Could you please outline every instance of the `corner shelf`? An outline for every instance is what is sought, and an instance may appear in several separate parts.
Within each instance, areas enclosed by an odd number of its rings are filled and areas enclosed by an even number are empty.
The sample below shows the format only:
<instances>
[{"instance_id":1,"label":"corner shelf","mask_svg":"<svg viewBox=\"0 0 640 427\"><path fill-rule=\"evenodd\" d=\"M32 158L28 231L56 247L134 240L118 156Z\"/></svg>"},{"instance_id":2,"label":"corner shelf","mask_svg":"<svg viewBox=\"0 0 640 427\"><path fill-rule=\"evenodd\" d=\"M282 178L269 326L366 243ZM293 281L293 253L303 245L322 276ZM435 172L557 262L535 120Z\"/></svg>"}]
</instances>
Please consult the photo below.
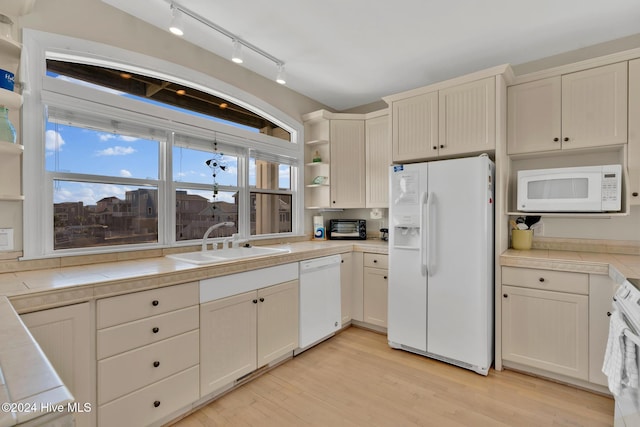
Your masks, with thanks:
<instances>
[{"instance_id":1,"label":"corner shelf","mask_svg":"<svg viewBox=\"0 0 640 427\"><path fill-rule=\"evenodd\" d=\"M21 155L24 151L24 146L19 144L4 141L0 141L0 153L4 154L8 154Z\"/></svg>"},{"instance_id":2,"label":"corner shelf","mask_svg":"<svg viewBox=\"0 0 640 427\"><path fill-rule=\"evenodd\" d=\"M25 199L23 195L16 195L0 194L0 201L24 201L24 199Z\"/></svg>"},{"instance_id":3,"label":"corner shelf","mask_svg":"<svg viewBox=\"0 0 640 427\"><path fill-rule=\"evenodd\" d=\"M0 88L0 105L4 106L10 110L17 110L21 108L23 100L22 95L16 92L15 92Z\"/></svg>"}]
</instances>

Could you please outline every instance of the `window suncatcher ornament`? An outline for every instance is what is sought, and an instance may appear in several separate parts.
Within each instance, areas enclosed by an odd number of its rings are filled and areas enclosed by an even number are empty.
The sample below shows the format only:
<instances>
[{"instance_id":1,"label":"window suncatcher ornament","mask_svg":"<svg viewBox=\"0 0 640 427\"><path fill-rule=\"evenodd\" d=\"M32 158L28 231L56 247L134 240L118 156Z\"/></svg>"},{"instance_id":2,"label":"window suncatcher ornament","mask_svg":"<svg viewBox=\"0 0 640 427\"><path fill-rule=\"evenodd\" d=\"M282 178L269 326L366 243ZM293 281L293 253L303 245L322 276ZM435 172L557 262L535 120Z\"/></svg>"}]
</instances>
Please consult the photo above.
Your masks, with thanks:
<instances>
[{"instance_id":1,"label":"window suncatcher ornament","mask_svg":"<svg viewBox=\"0 0 640 427\"><path fill-rule=\"evenodd\" d=\"M216 218L216 211L217 207L218 195L219 186L217 180L217 176L220 171L226 171L227 167L224 163L223 159L224 155L223 153L218 151L217 142L216 138L214 136L213 147L213 157L205 162L208 167L212 170L213 184L212 211L212 218L215 222Z\"/></svg>"}]
</instances>

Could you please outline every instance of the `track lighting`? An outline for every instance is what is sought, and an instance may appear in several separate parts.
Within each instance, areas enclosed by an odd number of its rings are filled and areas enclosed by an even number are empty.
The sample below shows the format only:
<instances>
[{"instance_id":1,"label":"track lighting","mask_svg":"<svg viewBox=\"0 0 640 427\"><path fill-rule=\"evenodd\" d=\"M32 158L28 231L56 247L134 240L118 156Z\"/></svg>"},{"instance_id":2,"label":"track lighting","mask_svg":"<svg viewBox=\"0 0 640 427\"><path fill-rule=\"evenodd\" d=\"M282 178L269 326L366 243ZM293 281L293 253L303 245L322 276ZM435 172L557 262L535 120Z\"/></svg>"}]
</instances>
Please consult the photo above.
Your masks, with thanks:
<instances>
[{"instance_id":1,"label":"track lighting","mask_svg":"<svg viewBox=\"0 0 640 427\"><path fill-rule=\"evenodd\" d=\"M234 38L233 43L233 48L232 61L239 64L243 63L242 50L242 46L238 40Z\"/></svg>"},{"instance_id":2,"label":"track lighting","mask_svg":"<svg viewBox=\"0 0 640 427\"><path fill-rule=\"evenodd\" d=\"M183 35L182 16L183 14L201 23L225 36L229 37L232 41L233 45L233 50L232 61L239 64L243 62L242 50L243 46L271 61L276 65L278 69L276 78L276 82L284 85L286 81L284 70L284 62L252 44L244 40L222 27L214 23L192 11L172 1L170 3L173 16L169 30L174 34L179 35Z\"/></svg>"},{"instance_id":3,"label":"track lighting","mask_svg":"<svg viewBox=\"0 0 640 427\"><path fill-rule=\"evenodd\" d=\"M284 64L280 63L281 64L277 64L278 68L277 74L276 77L276 82L282 85L286 84L286 78L284 68Z\"/></svg>"},{"instance_id":4,"label":"track lighting","mask_svg":"<svg viewBox=\"0 0 640 427\"><path fill-rule=\"evenodd\" d=\"M172 19L169 28L170 32L178 36L182 36L184 33L183 27L182 12L176 6L172 4L171 6L172 12Z\"/></svg>"}]
</instances>

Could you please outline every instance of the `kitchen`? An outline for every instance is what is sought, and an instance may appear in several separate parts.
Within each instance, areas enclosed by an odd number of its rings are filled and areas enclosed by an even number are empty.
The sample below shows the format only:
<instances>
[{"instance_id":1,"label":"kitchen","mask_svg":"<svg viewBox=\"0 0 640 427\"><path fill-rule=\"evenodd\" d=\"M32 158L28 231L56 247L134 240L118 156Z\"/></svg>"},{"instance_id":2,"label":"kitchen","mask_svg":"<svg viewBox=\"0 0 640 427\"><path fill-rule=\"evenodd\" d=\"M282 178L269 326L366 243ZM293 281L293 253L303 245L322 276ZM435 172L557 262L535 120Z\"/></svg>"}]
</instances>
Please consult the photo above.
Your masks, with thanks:
<instances>
[{"instance_id":1,"label":"kitchen","mask_svg":"<svg viewBox=\"0 0 640 427\"><path fill-rule=\"evenodd\" d=\"M36 3L34 11L21 17L21 25L38 30L92 40L129 49L167 60L192 64L194 68L206 68L195 63L194 58L199 58L201 51L174 39L163 30L154 29L137 21L132 21L132 28L116 35L107 29L132 18L100 2L80 2L68 1L55 6L40 2ZM576 220L570 217L544 218L544 237L537 240L542 251L556 250L558 244L575 251L576 245L594 245L599 240L625 241L617 246L633 249L639 239L637 205L628 208L631 215ZM307 98L303 99L287 90L256 84L255 93L269 99L269 93L276 92L276 107L294 117L300 117L308 112L321 110L324 106ZM379 229L386 225L387 212L382 205L376 213L363 206L345 211L323 213L325 222L334 217L368 218L369 232L376 238ZM228 74L225 80L233 85L254 91L253 77L246 72L239 73L226 59L216 57L207 60L224 74ZM2 202L3 218L8 220L1 226L21 230L21 212L16 212L19 204ZM505 219L507 215L497 215L496 220L505 226L497 227L496 246L497 258L508 248L508 229ZM96 31L95 26L84 22L73 25L68 25L70 9L75 16L101 16L104 32ZM511 169L528 168L527 164L535 161L525 157L508 160L513 164ZM514 197L496 197L496 212L510 212L516 209L499 204ZM311 210L304 213L304 225L306 233L310 233L312 218L317 212ZM355 120L372 120L377 117L367 117L367 113L349 113L363 116ZM21 233L16 232L16 248L21 249ZM160 46L148 41L155 38L165 41ZM375 249L368 248L359 254L376 253ZM142 30L150 32L150 36L138 37L133 36L142 34ZM320 255L330 254L331 250L322 248ZM6 272L16 264L9 260ZM339 113L327 120L341 119ZM18 269L24 269L24 263L18 263ZM51 261L53 268L61 265ZM508 168L503 168L501 173L508 173ZM174 47L168 54L167 46ZM607 153L609 157L620 153ZM521 260L513 259L515 265ZM82 300L81 295L73 297ZM505 188L499 191L512 191ZM567 241L558 242L559 238ZM24 307L20 310L29 310Z\"/></svg>"}]
</instances>

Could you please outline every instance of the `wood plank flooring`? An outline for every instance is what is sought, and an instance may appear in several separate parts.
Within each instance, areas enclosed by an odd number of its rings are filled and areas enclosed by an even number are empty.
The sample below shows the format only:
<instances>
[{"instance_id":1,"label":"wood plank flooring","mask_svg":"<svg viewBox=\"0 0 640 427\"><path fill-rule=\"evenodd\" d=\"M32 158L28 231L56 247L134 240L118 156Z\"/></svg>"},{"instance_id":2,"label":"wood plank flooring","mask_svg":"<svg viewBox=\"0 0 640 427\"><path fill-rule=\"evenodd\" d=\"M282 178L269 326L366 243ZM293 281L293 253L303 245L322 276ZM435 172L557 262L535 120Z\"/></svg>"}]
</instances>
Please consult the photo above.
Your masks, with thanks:
<instances>
[{"instance_id":1,"label":"wood plank flooring","mask_svg":"<svg viewBox=\"0 0 640 427\"><path fill-rule=\"evenodd\" d=\"M215 401L173 425L180 427L223 426L347 426L465 426L533 426L613 426L613 400L607 397L507 370L499 372L492 369L487 378L467 370L406 352L389 348L384 335L352 327Z\"/></svg>"}]
</instances>

